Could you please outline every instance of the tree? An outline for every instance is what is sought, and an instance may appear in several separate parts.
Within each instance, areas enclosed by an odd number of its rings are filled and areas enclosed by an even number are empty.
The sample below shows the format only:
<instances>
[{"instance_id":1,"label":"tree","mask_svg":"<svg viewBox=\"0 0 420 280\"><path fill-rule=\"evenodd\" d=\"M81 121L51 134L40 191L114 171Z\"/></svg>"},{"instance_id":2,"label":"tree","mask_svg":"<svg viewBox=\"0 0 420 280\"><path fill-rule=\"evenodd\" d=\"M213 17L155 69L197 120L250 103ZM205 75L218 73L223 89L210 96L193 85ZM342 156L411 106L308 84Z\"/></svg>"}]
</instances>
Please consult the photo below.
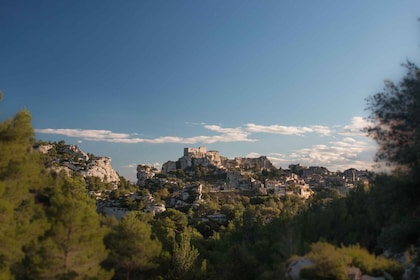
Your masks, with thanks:
<instances>
[{"instance_id":1,"label":"tree","mask_svg":"<svg viewBox=\"0 0 420 280\"><path fill-rule=\"evenodd\" d=\"M188 220L185 214L179 211L172 208L168 208L167 211L157 214L156 215L154 220L152 221L153 231L161 242L162 242L164 250L172 253L174 248L173 248L176 238L176 236L182 233L186 230L188 224Z\"/></svg>"},{"instance_id":2,"label":"tree","mask_svg":"<svg viewBox=\"0 0 420 280\"><path fill-rule=\"evenodd\" d=\"M123 176L119 176L120 180L118 187L118 189L120 189L132 191L138 190L138 188L132 184L129 180L125 179Z\"/></svg>"},{"instance_id":3,"label":"tree","mask_svg":"<svg viewBox=\"0 0 420 280\"><path fill-rule=\"evenodd\" d=\"M188 230L181 234L180 235L180 239L179 243L175 243L174 246L173 259L173 263L175 270L180 277L184 276L191 271L199 255L198 251L195 247L191 245L191 237L192 233Z\"/></svg>"},{"instance_id":4,"label":"tree","mask_svg":"<svg viewBox=\"0 0 420 280\"><path fill-rule=\"evenodd\" d=\"M179 178L184 178L186 176L184 170L179 168L179 169L176 170L176 177Z\"/></svg>"},{"instance_id":5,"label":"tree","mask_svg":"<svg viewBox=\"0 0 420 280\"><path fill-rule=\"evenodd\" d=\"M301 277L311 279L348 279L346 269L346 265L348 262L347 257L341 254L336 250L334 246L328 243L322 242L318 242L311 245L311 251L307 254L307 258L314 262L314 265L306 267L301 271Z\"/></svg>"},{"instance_id":6,"label":"tree","mask_svg":"<svg viewBox=\"0 0 420 280\"><path fill-rule=\"evenodd\" d=\"M43 279L80 279L84 278L105 279L109 279L112 275L101 268L100 263L106 259L108 253L103 242L105 234L105 228L101 227L99 216L96 212L95 201L90 198L86 193L85 180L80 176L69 177L65 176L64 178L58 178L58 185L54 188L53 193L50 199L50 206L46 210L51 226L44 236L28 250L28 274L32 277Z\"/></svg>"},{"instance_id":7,"label":"tree","mask_svg":"<svg viewBox=\"0 0 420 280\"><path fill-rule=\"evenodd\" d=\"M221 265L224 272L224 279L255 279L257 278L259 266L257 261L251 253L243 247L237 244L233 244L229 249L226 254L226 260Z\"/></svg>"},{"instance_id":8,"label":"tree","mask_svg":"<svg viewBox=\"0 0 420 280\"><path fill-rule=\"evenodd\" d=\"M33 139L34 134L31 123L31 116L28 111L22 110L16 114L16 116L0 123L0 226L0 279L6 279L21 271L20 262L24 256L23 248L29 243L43 233L46 229L47 223L41 207L35 203L36 192L45 186L48 177L42 164L39 154L32 149Z\"/></svg>"},{"instance_id":9,"label":"tree","mask_svg":"<svg viewBox=\"0 0 420 280\"><path fill-rule=\"evenodd\" d=\"M142 274L159 266L157 261L162 251L162 245L158 240L152 238L152 230L150 225L138 219L135 212L131 212L130 214L126 215L111 233L107 237L105 241L107 246L110 250L110 255L106 262L107 264L116 269L116 277L124 275L124 279L131 279L133 273Z\"/></svg>"},{"instance_id":10,"label":"tree","mask_svg":"<svg viewBox=\"0 0 420 280\"><path fill-rule=\"evenodd\" d=\"M379 150L376 156L378 161L384 161L391 165L395 165L405 167L411 170L419 168L420 159L420 72L418 67L414 63L408 62L404 65L407 69L407 73L397 85L391 81L385 81L385 86L384 91L376 94L367 98L367 109L372 112L369 118L373 123L365 129L369 136L373 138L379 145Z\"/></svg>"},{"instance_id":11,"label":"tree","mask_svg":"<svg viewBox=\"0 0 420 280\"><path fill-rule=\"evenodd\" d=\"M202 172L200 166L196 166L195 169L195 175L197 178L201 178L202 176Z\"/></svg>"},{"instance_id":12,"label":"tree","mask_svg":"<svg viewBox=\"0 0 420 280\"><path fill-rule=\"evenodd\" d=\"M381 207L385 210L378 213L384 224L378 239L383 249L390 249L399 250L404 249L420 241L420 232L419 228L420 220L419 216L420 206L418 202L420 198L420 70L413 62L408 62L404 65L407 70L406 74L398 84L386 80L384 91L367 98L367 109L371 111L370 120L374 123L364 130L380 145L376 157L378 161L382 161L395 168L392 176L380 176L375 179L378 195L373 201L377 207Z\"/></svg>"},{"instance_id":13,"label":"tree","mask_svg":"<svg viewBox=\"0 0 420 280\"><path fill-rule=\"evenodd\" d=\"M161 217L167 217L174 223L175 227L175 233L180 233L184 231L187 228L188 222L187 216L182 212L172 208L170 208L166 211L161 213L160 216Z\"/></svg>"}]
</instances>

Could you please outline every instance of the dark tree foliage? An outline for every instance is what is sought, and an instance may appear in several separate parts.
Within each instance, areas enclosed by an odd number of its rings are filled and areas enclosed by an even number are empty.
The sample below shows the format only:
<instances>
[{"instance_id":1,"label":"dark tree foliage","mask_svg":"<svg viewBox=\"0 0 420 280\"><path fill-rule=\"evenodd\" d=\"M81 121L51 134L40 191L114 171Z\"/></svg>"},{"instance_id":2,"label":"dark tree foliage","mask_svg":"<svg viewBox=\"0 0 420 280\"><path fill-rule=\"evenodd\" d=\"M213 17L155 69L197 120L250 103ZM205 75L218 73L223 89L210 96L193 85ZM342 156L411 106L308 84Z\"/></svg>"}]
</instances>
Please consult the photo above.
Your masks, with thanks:
<instances>
[{"instance_id":1,"label":"dark tree foliage","mask_svg":"<svg viewBox=\"0 0 420 280\"><path fill-rule=\"evenodd\" d=\"M132 212L124 217L118 225L114 227L110 234L106 237L105 242L110 252L108 259L105 261L105 265L116 270L116 274L114 279L142 279L144 273L158 267L157 259L161 253L162 247L161 243L157 240L152 238L152 229L150 225L139 219L136 212Z\"/></svg>"},{"instance_id":2,"label":"dark tree foliage","mask_svg":"<svg viewBox=\"0 0 420 280\"><path fill-rule=\"evenodd\" d=\"M412 170L418 168L420 161L420 72L418 67L414 63L408 62L404 65L408 71L401 81L397 84L391 81L385 81L385 86L384 91L376 94L367 98L367 108L371 113L369 118L374 124L365 129L369 136L373 138L379 145L379 149L377 153L377 160L386 162L390 165L406 167Z\"/></svg>"},{"instance_id":3,"label":"dark tree foliage","mask_svg":"<svg viewBox=\"0 0 420 280\"><path fill-rule=\"evenodd\" d=\"M373 202L376 221L383 221L382 228L377 243L384 249L402 250L414 244L420 245L420 233L418 229L420 224L420 208L419 204L420 198L420 164L420 70L413 62L408 62L404 65L407 70L406 74L398 84L386 80L384 91L367 98L367 109L371 111L370 119L374 124L364 130L380 145L377 154L377 160L382 161L395 168L392 175L378 176L374 182L377 195Z\"/></svg>"},{"instance_id":4,"label":"dark tree foliage","mask_svg":"<svg viewBox=\"0 0 420 280\"><path fill-rule=\"evenodd\" d=\"M48 218L50 227L38 240L27 247L27 256L25 266L27 273L28 279L110 279L113 273L105 271L101 268L100 263L107 258L108 252L105 248L103 241L106 231L106 229L100 225L100 218L95 210L95 201L90 198L86 193L86 188L84 179L80 176L67 177L63 172L63 177L57 178L56 185L52 191L52 196L48 199L50 200L49 207L45 207L46 214Z\"/></svg>"}]
</instances>

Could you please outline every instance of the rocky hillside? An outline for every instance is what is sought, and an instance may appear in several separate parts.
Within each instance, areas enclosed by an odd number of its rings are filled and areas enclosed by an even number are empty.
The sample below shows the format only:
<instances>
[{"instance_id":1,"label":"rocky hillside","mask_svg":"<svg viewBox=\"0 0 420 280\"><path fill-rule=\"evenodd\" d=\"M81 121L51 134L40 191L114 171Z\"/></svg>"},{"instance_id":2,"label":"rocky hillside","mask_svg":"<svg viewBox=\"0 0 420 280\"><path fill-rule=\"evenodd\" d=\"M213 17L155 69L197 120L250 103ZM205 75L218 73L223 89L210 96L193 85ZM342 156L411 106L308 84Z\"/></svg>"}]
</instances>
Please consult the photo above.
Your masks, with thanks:
<instances>
[{"instance_id":1,"label":"rocky hillside","mask_svg":"<svg viewBox=\"0 0 420 280\"><path fill-rule=\"evenodd\" d=\"M233 159L229 159L220 155L218 151L207 151L207 147L201 147L197 148L184 148L184 155L176 161L169 161L163 164L161 173L166 174L181 169L185 171L192 170L196 167L202 166L205 167L211 167L221 173L226 173L227 171L242 170L249 170L260 171L264 169L269 170L273 169L274 167L268 158L264 156L257 158L246 158L236 157Z\"/></svg>"},{"instance_id":2,"label":"rocky hillside","mask_svg":"<svg viewBox=\"0 0 420 280\"><path fill-rule=\"evenodd\" d=\"M91 154L87 154L75 145L67 145L62 142L57 143L40 144L33 148L45 155L46 166L55 172L59 172L63 170L68 173L77 172L86 178L91 177L97 177L103 182L110 183L116 187L120 181L120 178L118 174L111 165L111 157L98 157Z\"/></svg>"}]
</instances>

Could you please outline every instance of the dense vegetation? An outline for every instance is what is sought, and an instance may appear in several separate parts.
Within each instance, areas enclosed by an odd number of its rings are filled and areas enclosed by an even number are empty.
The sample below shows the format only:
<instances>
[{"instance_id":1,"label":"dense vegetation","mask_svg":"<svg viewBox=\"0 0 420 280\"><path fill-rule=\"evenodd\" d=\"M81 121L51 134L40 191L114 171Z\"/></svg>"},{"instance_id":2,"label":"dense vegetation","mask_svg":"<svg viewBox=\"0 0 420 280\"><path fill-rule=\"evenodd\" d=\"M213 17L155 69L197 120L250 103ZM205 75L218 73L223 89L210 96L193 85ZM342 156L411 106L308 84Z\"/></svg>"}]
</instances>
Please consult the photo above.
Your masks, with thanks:
<instances>
[{"instance_id":1,"label":"dense vegetation","mask_svg":"<svg viewBox=\"0 0 420 280\"><path fill-rule=\"evenodd\" d=\"M420 71L415 65L407 63L407 74L399 85L387 82L384 91L368 99L368 105L374 124L365 130L380 144L378 158L395 167L392 174L377 174L370 187L359 185L346 198L331 190L318 192L306 202L293 195L281 198L271 195L258 196L220 193L207 194L204 205L183 212L171 209L156 215L133 211L120 221L97 214L95 200L86 194L86 181L79 174L49 173L40 154L32 149L35 142L29 111L24 110L0 124L0 279L283 279L288 264L299 255L310 259L313 264L302 269L301 276L317 279L347 279L346 267L352 265L371 275L382 275L384 270L396 279L402 278L403 268L419 264L420 232L419 136L420 110ZM205 213L225 213L229 220L225 223L198 219ZM124 190L133 190L134 186L122 178L119 190L112 193L117 199ZM398 253L406 254L402 264L379 256L385 253L392 256ZM150 192L164 200L170 192L151 188L142 192ZM107 188L96 179L88 178L88 185L95 190ZM143 209L137 202L126 200L132 210ZM260 176L281 176L280 172L263 171ZM201 177L206 177L205 170L200 170ZM413 272L412 279L419 276Z\"/></svg>"}]
</instances>

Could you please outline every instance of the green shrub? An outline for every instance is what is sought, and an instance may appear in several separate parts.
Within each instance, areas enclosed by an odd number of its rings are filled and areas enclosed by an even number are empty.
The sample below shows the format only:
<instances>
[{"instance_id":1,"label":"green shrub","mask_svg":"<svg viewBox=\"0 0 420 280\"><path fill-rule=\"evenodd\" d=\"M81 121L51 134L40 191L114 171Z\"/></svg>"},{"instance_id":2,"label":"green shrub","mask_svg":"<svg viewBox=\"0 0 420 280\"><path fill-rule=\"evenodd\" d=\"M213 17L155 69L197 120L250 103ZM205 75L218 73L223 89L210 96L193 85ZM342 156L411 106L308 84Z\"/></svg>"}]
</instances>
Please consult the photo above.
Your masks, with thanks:
<instances>
[{"instance_id":1,"label":"green shrub","mask_svg":"<svg viewBox=\"0 0 420 280\"><path fill-rule=\"evenodd\" d=\"M403 270L401 265L397 262L386 258L381 256L376 256L369 253L366 249L362 248L358 245L351 245L353 246L339 248L338 251L342 254L348 256L351 260L350 264L357 267L361 270L363 274L374 276L382 276L384 271L390 273L393 277L397 279L401 278Z\"/></svg>"},{"instance_id":2,"label":"green shrub","mask_svg":"<svg viewBox=\"0 0 420 280\"><path fill-rule=\"evenodd\" d=\"M324 242L318 242L311 245L311 250L306 256L317 265L307 267L301 270L301 275L303 278L314 279L347 279L347 273L346 269L347 265L346 258L337 251L334 246L328 243ZM302 271L305 276L302 275Z\"/></svg>"},{"instance_id":3,"label":"green shrub","mask_svg":"<svg viewBox=\"0 0 420 280\"><path fill-rule=\"evenodd\" d=\"M363 274L374 276L383 276L384 272L386 272L392 275L394 279L401 279L403 271L402 266L397 262L381 256L376 256L369 253L366 249L362 248L358 245L354 245L347 247L336 248L331 244L324 242L312 243L310 252L304 256L316 264L304 267L303 267L300 273L300 276L305 279L347 279L347 266L354 266L360 269Z\"/></svg>"}]
</instances>

